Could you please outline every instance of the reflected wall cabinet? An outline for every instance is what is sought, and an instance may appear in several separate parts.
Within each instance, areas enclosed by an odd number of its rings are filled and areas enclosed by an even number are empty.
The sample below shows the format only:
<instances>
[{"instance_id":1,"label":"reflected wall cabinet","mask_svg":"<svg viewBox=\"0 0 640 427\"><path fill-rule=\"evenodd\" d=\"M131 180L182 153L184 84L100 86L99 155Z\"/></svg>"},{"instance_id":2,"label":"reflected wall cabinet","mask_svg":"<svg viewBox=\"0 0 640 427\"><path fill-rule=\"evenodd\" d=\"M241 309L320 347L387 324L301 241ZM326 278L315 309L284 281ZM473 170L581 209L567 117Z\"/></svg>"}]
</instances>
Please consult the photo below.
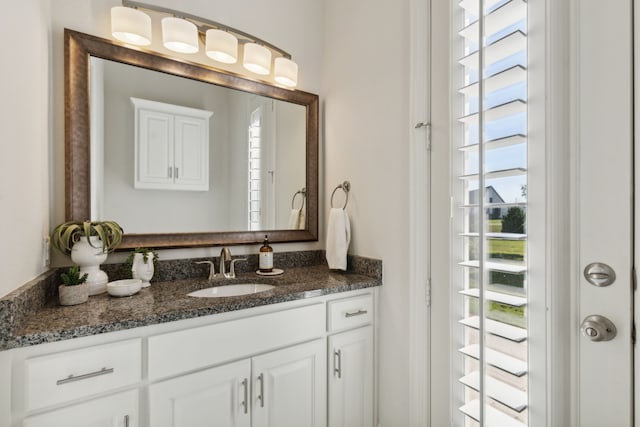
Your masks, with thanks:
<instances>
[{"instance_id":1,"label":"reflected wall cabinet","mask_svg":"<svg viewBox=\"0 0 640 427\"><path fill-rule=\"evenodd\" d=\"M205 191L209 190L209 138L210 120L213 112L136 98L131 98L135 112L135 156L134 187L138 189Z\"/></svg>"}]
</instances>

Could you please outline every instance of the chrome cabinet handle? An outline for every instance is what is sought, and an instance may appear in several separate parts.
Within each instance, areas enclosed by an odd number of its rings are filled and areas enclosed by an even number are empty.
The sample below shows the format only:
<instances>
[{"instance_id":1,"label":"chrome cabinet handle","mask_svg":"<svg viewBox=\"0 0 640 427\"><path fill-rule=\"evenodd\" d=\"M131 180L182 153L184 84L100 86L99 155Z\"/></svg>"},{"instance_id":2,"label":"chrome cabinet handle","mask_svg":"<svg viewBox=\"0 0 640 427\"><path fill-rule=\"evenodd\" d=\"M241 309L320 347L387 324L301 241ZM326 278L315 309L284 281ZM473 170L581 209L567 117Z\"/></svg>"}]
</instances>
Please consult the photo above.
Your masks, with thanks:
<instances>
[{"instance_id":1,"label":"chrome cabinet handle","mask_svg":"<svg viewBox=\"0 0 640 427\"><path fill-rule=\"evenodd\" d=\"M260 407L264 407L264 376L262 372L258 377L258 380L260 383L259 393L258 398L260 401Z\"/></svg>"},{"instance_id":2,"label":"chrome cabinet handle","mask_svg":"<svg viewBox=\"0 0 640 427\"><path fill-rule=\"evenodd\" d=\"M338 378L341 379L341 350L334 350L334 377L337 373ZM336 361L337 358L337 363Z\"/></svg>"},{"instance_id":3,"label":"chrome cabinet handle","mask_svg":"<svg viewBox=\"0 0 640 427\"><path fill-rule=\"evenodd\" d=\"M124 420L124 427L129 427L130 423L129 425L129 415L125 415Z\"/></svg>"},{"instance_id":4,"label":"chrome cabinet handle","mask_svg":"<svg viewBox=\"0 0 640 427\"><path fill-rule=\"evenodd\" d=\"M179 168L177 167L175 167L175 178L178 179L179 177Z\"/></svg>"},{"instance_id":5,"label":"chrome cabinet handle","mask_svg":"<svg viewBox=\"0 0 640 427\"><path fill-rule=\"evenodd\" d=\"M56 382L56 385L63 385L69 383L78 381L103 375L114 373L114 368L109 368L103 367L101 370L89 373L76 376L72 374L67 377L68 378L61 379Z\"/></svg>"},{"instance_id":6,"label":"chrome cabinet handle","mask_svg":"<svg viewBox=\"0 0 640 427\"><path fill-rule=\"evenodd\" d=\"M172 178L173 177L172 175L173 169L170 165L168 168L168 178Z\"/></svg>"},{"instance_id":7,"label":"chrome cabinet handle","mask_svg":"<svg viewBox=\"0 0 640 427\"><path fill-rule=\"evenodd\" d=\"M354 312L347 312L345 313L345 317L348 318L361 315L367 314L369 312L366 310L360 309Z\"/></svg>"},{"instance_id":8,"label":"chrome cabinet handle","mask_svg":"<svg viewBox=\"0 0 640 427\"><path fill-rule=\"evenodd\" d=\"M244 399L242 403L244 410L244 414L248 414L248 381L246 377L241 383L244 389Z\"/></svg>"}]
</instances>

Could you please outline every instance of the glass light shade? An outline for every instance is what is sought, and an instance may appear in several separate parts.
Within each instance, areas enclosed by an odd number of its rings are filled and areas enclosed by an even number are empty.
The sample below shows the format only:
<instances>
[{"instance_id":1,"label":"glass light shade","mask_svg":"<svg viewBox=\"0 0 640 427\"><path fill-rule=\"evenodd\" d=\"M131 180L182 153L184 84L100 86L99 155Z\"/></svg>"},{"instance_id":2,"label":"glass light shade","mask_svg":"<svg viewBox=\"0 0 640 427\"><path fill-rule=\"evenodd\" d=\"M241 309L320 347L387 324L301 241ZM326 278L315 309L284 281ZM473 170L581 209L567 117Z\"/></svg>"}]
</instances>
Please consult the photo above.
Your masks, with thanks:
<instances>
[{"instance_id":1,"label":"glass light shade","mask_svg":"<svg viewBox=\"0 0 640 427\"><path fill-rule=\"evenodd\" d=\"M206 33L206 55L212 59L219 62L230 64L237 63L238 38L228 32L217 29L209 29Z\"/></svg>"},{"instance_id":2,"label":"glass light shade","mask_svg":"<svg viewBox=\"0 0 640 427\"><path fill-rule=\"evenodd\" d=\"M166 17L162 19L163 44L166 48L173 51L183 53L195 53L199 50L198 37L198 28L192 23L183 19L172 17Z\"/></svg>"},{"instance_id":3,"label":"glass light shade","mask_svg":"<svg viewBox=\"0 0 640 427\"><path fill-rule=\"evenodd\" d=\"M141 11L128 7L116 6L111 9L111 30L113 37L126 43L143 46L151 44L151 36L152 32L151 19L148 15Z\"/></svg>"},{"instance_id":4,"label":"glass light shade","mask_svg":"<svg viewBox=\"0 0 640 427\"><path fill-rule=\"evenodd\" d=\"M277 57L274 62L274 77L277 83L281 84L288 87L294 87L297 85L298 71L298 65L291 60L284 57Z\"/></svg>"},{"instance_id":5,"label":"glass light shade","mask_svg":"<svg viewBox=\"0 0 640 427\"><path fill-rule=\"evenodd\" d=\"M271 52L263 46L253 43L246 43L244 49L243 66L248 70L254 73L262 75L266 75L270 73L271 59Z\"/></svg>"}]
</instances>

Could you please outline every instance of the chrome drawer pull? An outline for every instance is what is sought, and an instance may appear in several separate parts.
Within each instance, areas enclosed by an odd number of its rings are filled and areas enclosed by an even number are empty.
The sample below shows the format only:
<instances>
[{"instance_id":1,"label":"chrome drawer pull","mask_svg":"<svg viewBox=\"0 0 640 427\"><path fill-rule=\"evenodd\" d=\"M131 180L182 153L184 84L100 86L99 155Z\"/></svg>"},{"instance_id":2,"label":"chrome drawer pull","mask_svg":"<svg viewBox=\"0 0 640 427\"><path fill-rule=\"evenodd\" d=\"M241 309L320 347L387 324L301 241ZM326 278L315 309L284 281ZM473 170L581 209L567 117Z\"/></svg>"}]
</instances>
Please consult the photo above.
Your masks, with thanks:
<instances>
[{"instance_id":1,"label":"chrome drawer pull","mask_svg":"<svg viewBox=\"0 0 640 427\"><path fill-rule=\"evenodd\" d=\"M101 370L81 375L75 376L72 374L67 377L67 378L56 381L56 385L61 385L90 378L113 373L115 368L109 368L103 367Z\"/></svg>"},{"instance_id":2,"label":"chrome drawer pull","mask_svg":"<svg viewBox=\"0 0 640 427\"><path fill-rule=\"evenodd\" d=\"M367 314L368 312L367 310L359 309L358 311L352 312L347 312L345 313L345 317L348 318L361 315Z\"/></svg>"}]
</instances>

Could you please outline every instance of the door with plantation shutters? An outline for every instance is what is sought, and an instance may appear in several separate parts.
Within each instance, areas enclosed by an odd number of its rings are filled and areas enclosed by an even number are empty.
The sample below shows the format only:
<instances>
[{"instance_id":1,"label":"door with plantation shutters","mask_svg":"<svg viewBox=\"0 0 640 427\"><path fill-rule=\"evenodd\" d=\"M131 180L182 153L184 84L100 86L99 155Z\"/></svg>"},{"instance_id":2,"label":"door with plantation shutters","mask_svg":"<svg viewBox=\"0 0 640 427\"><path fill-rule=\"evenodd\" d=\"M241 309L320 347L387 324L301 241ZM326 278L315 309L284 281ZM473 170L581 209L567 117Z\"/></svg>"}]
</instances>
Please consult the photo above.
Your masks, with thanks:
<instances>
[{"instance_id":1,"label":"door with plantation shutters","mask_svg":"<svg viewBox=\"0 0 640 427\"><path fill-rule=\"evenodd\" d=\"M573 120L567 133L573 137L572 161L560 164L539 146L544 145L545 130L535 127L541 120L532 106L546 95L531 70L542 68L534 49L547 49L556 40L540 37L541 16L531 17L537 3L523 0L461 0L451 4L452 46L452 110L457 119L452 129L452 233L451 237L452 337L452 426L518 426L551 425L547 415L553 394L551 389L540 390L540 380L556 373L570 382L571 408L566 410L574 426L632 426L634 421L633 342L633 124L633 3L629 0L606 3L583 0L572 1L571 59L570 81L575 85L568 96ZM549 214L545 192L554 192L545 176L556 167L566 167L571 185L566 204L574 207L566 225L570 230L569 256L561 262L547 258L547 245L554 239L541 217ZM566 304L571 330L554 336L566 336L565 342L553 341L568 355L570 374L558 371L565 368L549 355L549 331L565 326L546 314L552 287L571 287L571 301ZM584 269L592 262L606 263L617 273L614 283L606 287L590 284ZM589 315L601 315L613 321L618 334L609 341L597 341L597 333L582 324ZM570 274L573 279L560 282L549 280L542 260Z\"/></svg>"},{"instance_id":2,"label":"door with plantation shutters","mask_svg":"<svg viewBox=\"0 0 640 427\"><path fill-rule=\"evenodd\" d=\"M527 4L524 0L463 0L453 7L453 24L457 34L452 53L457 62L453 75L453 83L458 89L452 103L458 118L452 132L453 205L452 226L453 269L451 273L453 292L453 403L453 425L519 427L528 425L529 396L528 391L529 357L529 287L534 285L528 278L528 234L527 219L528 173L527 80L528 74L527 35L528 31Z\"/></svg>"}]
</instances>

